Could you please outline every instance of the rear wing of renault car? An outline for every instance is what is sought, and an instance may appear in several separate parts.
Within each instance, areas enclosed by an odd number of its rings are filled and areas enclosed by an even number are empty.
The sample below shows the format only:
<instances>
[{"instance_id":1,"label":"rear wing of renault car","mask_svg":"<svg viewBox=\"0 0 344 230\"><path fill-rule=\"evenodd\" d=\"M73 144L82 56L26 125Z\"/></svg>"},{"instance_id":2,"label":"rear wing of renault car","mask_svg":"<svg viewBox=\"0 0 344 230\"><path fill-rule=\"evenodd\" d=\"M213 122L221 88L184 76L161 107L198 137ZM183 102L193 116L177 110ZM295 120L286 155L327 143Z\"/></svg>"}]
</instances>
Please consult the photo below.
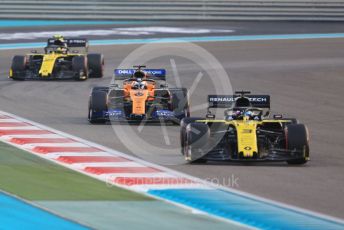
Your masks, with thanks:
<instances>
[{"instance_id":1,"label":"rear wing of renault car","mask_svg":"<svg viewBox=\"0 0 344 230\"><path fill-rule=\"evenodd\" d=\"M87 52L88 50L89 44L88 39L84 38L64 38L64 42L67 46L69 48L85 48ZM52 38L51 38L47 40L47 46L56 45L56 40Z\"/></svg>"},{"instance_id":2,"label":"rear wing of renault car","mask_svg":"<svg viewBox=\"0 0 344 230\"><path fill-rule=\"evenodd\" d=\"M247 98L251 104L246 106L251 107L255 107L259 108L270 109L270 96L268 95L208 95L208 107L211 108L230 108L235 106L237 100L240 100L240 98Z\"/></svg>"}]
</instances>

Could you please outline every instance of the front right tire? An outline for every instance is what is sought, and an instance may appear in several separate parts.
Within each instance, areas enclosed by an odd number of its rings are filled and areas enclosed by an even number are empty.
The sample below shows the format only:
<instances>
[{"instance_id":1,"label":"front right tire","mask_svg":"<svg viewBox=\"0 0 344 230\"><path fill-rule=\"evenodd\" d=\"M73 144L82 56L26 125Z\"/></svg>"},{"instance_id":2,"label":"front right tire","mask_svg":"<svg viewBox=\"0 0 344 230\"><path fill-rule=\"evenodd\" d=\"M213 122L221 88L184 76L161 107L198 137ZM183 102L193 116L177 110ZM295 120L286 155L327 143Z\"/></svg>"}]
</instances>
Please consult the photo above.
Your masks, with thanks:
<instances>
[{"instance_id":1,"label":"front right tire","mask_svg":"<svg viewBox=\"0 0 344 230\"><path fill-rule=\"evenodd\" d=\"M196 121L197 120L201 120L205 118L197 117L186 117L182 119L180 123L180 135L181 151L182 155L185 155L184 148L186 137L186 129L187 125Z\"/></svg>"},{"instance_id":2,"label":"front right tire","mask_svg":"<svg viewBox=\"0 0 344 230\"><path fill-rule=\"evenodd\" d=\"M305 125L301 124L291 124L286 126L285 130L286 142L286 148L291 151L296 151L301 152L303 153L303 157L298 159L288 160L287 163L291 165L301 165L307 163L307 162L309 158L309 138L308 131Z\"/></svg>"},{"instance_id":3,"label":"front right tire","mask_svg":"<svg viewBox=\"0 0 344 230\"><path fill-rule=\"evenodd\" d=\"M182 119L190 116L190 109L188 97L188 90L185 88L180 88L176 89L170 89L170 92L172 96L172 108L175 114L176 118L178 118L180 122L181 118Z\"/></svg>"},{"instance_id":4,"label":"front right tire","mask_svg":"<svg viewBox=\"0 0 344 230\"><path fill-rule=\"evenodd\" d=\"M88 119L91 124L104 123L106 122L106 120L103 116L95 115L98 113L102 113L105 111L107 111L107 93L103 91L93 91L91 94L89 102L88 113Z\"/></svg>"},{"instance_id":5,"label":"front right tire","mask_svg":"<svg viewBox=\"0 0 344 230\"><path fill-rule=\"evenodd\" d=\"M104 56L101 54L88 54L87 57L89 73L89 77L92 78L102 78L104 75Z\"/></svg>"},{"instance_id":6,"label":"front right tire","mask_svg":"<svg viewBox=\"0 0 344 230\"><path fill-rule=\"evenodd\" d=\"M10 77L14 80L25 80L25 72L27 65L27 60L26 56L21 56L17 55L13 57L11 67L12 76Z\"/></svg>"},{"instance_id":7,"label":"front right tire","mask_svg":"<svg viewBox=\"0 0 344 230\"><path fill-rule=\"evenodd\" d=\"M72 60L72 68L75 73L75 80L80 80L82 81L87 79L88 78L88 74L87 61L85 56L74 56Z\"/></svg>"},{"instance_id":8,"label":"front right tire","mask_svg":"<svg viewBox=\"0 0 344 230\"><path fill-rule=\"evenodd\" d=\"M187 125L186 129L186 133L184 147L184 155L187 162L192 163L205 163L206 161L203 157L207 154L208 150L206 146L207 146L208 140L209 140L210 132L208 125L203 123L191 123Z\"/></svg>"}]
</instances>

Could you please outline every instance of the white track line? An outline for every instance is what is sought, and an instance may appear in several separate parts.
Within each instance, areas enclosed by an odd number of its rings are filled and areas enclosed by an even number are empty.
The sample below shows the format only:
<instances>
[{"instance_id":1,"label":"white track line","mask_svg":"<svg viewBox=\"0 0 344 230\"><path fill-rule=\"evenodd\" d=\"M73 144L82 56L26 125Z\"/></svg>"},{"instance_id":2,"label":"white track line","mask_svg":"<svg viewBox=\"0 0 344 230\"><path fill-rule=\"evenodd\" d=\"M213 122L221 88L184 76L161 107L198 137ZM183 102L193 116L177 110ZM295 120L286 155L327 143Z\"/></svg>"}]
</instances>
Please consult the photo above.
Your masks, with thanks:
<instances>
[{"instance_id":1,"label":"white track line","mask_svg":"<svg viewBox=\"0 0 344 230\"><path fill-rule=\"evenodd\" d=\"M9 118L1 119L0 117L0 124L2 123L13 122L20 123L22 122L15 119Z\"/></svg>"},{"instance_id":2,"label":"white track line","mask_svg":"<svg viewBox=\"0 0 344 230\"><path fill-rule=\"evenodd\" d=\"M89 147L89 146L82 143L75 142L72 142L68 143L42 143L26 144L22 144L23 148L34 149L32 148L39 147Z\"/></svg>"},{"instance_id":3,"label":"white track line","mask_svg":"<svg viewBox=\"0 0 344 230\"><path fill-rule=\"evenodd\" d=\"M62 136L61 135L53 134L34 134L28 135L24 134L26 135L17 134L14 134L10 135L0 136L0 139L4 139L8 140L6 139L19 138L67 138Z\"/></svg>"},{"instance_id":4,"label":"white track line","mask_svg":"<svg viewBox=\"0 0 344 230\"><path fill-rule=\"evenodd\" d=\"M160 173L142 173L141 177L152 178L179 178L175 175L172 175L168 173L162 172L158 172ZM133 175L134 174L124 173L117 173L115 174L109 174L105 175L106 178L110 178L113 179L121 177L133 177ZM136 176L134 175L136 178L137 176L136 174Z\"/></svg>"},{"instance_id":5,"label":"white track line","mask_svg":"<svg viewBox=\"0 0 344 230\"><path fill-rule=\"evenodd\" d=\"M88 163L79 163L69 164L77 168L83 169L86 167L142 167L142 165L135 162L131 162L132 161L128 162L106 162Z\"/></svg>"},{"instance_id":6,"label":"white track line","mask_svg":"<svg viewBox=\"0 0 344 230\"><path fill-rule=\"evenodd\" d=\"M63 156L114 156L106 152L57 152L55 153L42 154L40 153L34 153L34 154L42 157L48 159L52 159L50 160L56 159ZM31 151L30 150L23 148L21 148L27 151ZM60 164L62 164L62 162L57 162ZM72 168L72 166L68 167L71 168Z\"/></svg>"},{"instance_id":7,"label":"white track line","mask_svg":"<svg viewBox=\"0 0 344 230\"><path fill-rule=\"evenodd\" d=\"M0 132L4 130L41 130L40 128L29 126L25 126L9 127L1 127L0 125Z\"/></svg>"}]
</instances>

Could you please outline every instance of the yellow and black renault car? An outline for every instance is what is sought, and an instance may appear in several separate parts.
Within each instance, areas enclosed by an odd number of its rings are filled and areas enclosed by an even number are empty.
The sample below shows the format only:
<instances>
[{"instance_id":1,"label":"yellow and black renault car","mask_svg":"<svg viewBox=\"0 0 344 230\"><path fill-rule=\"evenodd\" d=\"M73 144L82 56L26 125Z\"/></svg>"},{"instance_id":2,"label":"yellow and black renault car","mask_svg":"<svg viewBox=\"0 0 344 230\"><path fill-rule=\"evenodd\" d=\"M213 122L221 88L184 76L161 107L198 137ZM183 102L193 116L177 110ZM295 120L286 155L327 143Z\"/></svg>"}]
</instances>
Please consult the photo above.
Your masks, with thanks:
<instances>
[{"instance_id":1,"label":"yellow and black renault car","mask_svg":"<svg viewBox=\"0 0 344 230\"><path fill-rule=\"evenodd\" d=\"M240 91L242 92L235 92L235 95L209 95L208 100L209 106L206 118L194 117L184 118L181 122L181 151L187 161L191 163L203 163L207 161L240 161L244 162L271 161L285 161L289 164L305 164L309 159L309 140L308 131L305 125L299 124L295 118L284 118L280 115L269 116L270 112L270 95L251 95L250 92ZM219 109L222 108L224 115L224 119L217 120L213 108Z\"/></svg>"},{"instance_id":2,"label":"yellow and black renault car","mask_svg":"<svg viewBox=\"0 0 344 230\"><path fill-rule=\"evenodd\" d=\"M103 76L104 66L104 58L102 54L88 54L88 43L87 39L75 38L64 38L59 35L57 35L47 40L47 45L44 49L44 53L39 53L35 50L31 51L31 53L26 55L17 55L13 57L11 67L9 73L9 78L16 80L39 79L43 80L64 79L85 80L90 77L96 78L100 78Z\"/></svg>"}]
</instances>

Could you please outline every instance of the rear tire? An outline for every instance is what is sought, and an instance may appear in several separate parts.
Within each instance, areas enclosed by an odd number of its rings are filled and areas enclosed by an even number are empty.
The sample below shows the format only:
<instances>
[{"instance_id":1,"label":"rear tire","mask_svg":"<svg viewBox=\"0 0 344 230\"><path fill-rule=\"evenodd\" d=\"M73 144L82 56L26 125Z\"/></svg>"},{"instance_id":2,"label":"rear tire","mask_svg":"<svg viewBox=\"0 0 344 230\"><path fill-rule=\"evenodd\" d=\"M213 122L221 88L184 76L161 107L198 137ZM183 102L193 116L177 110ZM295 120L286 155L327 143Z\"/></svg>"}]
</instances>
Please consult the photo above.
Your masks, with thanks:
<instances>
[{"instance_id":1,"label":"rear tire","mask_svg":"<svg viewBox=\"0 0 344 230\"><path fill-rule=\"evenodd\" d=\"M289 124L298 124L298 120L295 118L284 118L281 120L289 120L292 122Z\"/></svg>"},{"instance_id":2,"label":"rear tire","mask_svg":"<svg viewBox=\"0 0 344 230\"><path fill-rule=\"evenodd\" d=\"M291 124L286 126L285 130L286 140L286 148L289 150L294 151L292 150L300 151L304 153L304 157L299 159L292 160L288 160L287 163L293 165L300 165L304 164L308 161L309 157L309 143L308 132L306 126L302 124Z\"/></svg>"},{"instance_id":3,"label":"rear tire","mask_svg":"<svg viewBox=\"0 0 344 230\"><path fill-rule=\"evenodd\" d=\"M292 124L298 124L298 120L295 118L284 118L280 120L290 120L290 124L289 122L287 123L281 123L283 124L283 128L284 128L289 125Z\"/></svg>"},{"instance_id":4,"label":"rear tire","mask_svg":"<svg viewBox=\"0 0 344 230\"><path fill-rule=\"evenodd\" d=\"M21 56L17 55L13 57L11 67L12 74L11 78L14 80L25 80L25 72L27 65L27 60L26 56Z\"/></svg>"},{"instance_id":5,"label":"rear tire","mask_svg":"<svg viewBox=\"0 0 344 230\"><path fill-rule=\"evenodd\" d=\"M207 153L207 151L206 146L210 135L210 131L208 125L201 123L189 123L191 124L187 125L186 132L186 136L184 148L185 148L184 153L185 151L185 159L190 163L205 162L205 160L201 158L203 158Z\"/></svg>"},{"instance_id":6,"label":"rear tire","mask_svg":"<svg viewBox=\"0 0 344 230\"><path fill-rule=\"evenodd\" d=\"M104 56L101 54L88 54L87 57L88 64L89 76L91 78L102 78L104 74Z\"/></svg>"},{"instance_id":7,"label":"rear tire","mask_svg":"<svg viewBox=\"0 0 344 230\"><path fill-rule=\"evenodd\" d=\"M88 77L88 70L87 66L86 57L84 56L74 56L72 60L72 66L73 70L75 73L75 79L78 80L86 80Z\"/></svg>"},{"instance_id":8,"label":"rear tire","mask_svg":"<svg viewBox=\"0 0 344 230\"><path fill-rule=\"evenodd\" d=\"M107 120L103 117L95 116L95 113L99 113L105 111L107 111L107 93L103 91L93 91L90 97L89 104L88 115L88 119L91 124L100 123L105 123L106 121Z\"/></svg>"}]
</instances>

